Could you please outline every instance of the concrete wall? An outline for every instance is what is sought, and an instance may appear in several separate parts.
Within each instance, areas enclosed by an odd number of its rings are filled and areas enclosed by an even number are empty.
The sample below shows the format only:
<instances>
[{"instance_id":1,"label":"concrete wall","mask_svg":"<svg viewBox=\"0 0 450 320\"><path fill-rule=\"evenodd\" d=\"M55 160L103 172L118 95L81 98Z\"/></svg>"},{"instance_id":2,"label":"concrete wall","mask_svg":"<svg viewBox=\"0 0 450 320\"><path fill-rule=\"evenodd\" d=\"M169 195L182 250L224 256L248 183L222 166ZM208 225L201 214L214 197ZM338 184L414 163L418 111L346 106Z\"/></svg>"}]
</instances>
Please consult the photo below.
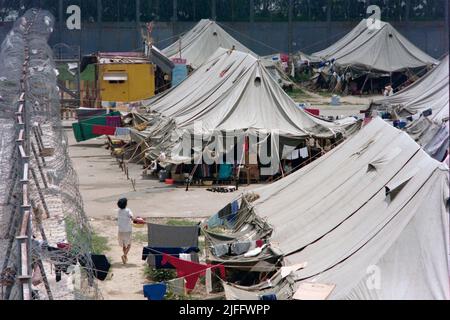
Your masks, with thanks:
<instances>
[{"instance_id":1,"label":"concrete wall","mask_svg":"<svg viewBox=\"0 0 450 320\"><path fill-rule=\"evenodd\" d=\"M82 23L82 31L72 31L58 25L50 40L51 45L62 42L71 45L81 46L82 55L98 51L132 51L141 48L140 32L135 23L104 23ZM284 22L235 22L231 23L223 23L224 29L256 53L263 55L279 52L288 52L289 34L289 24ZM325 48L343 36L355 26L358 22L293 22L292 39L292 51L302 50L308 54ZM393 22L394 27L419 48L437 59L447 52L445 22L437 21L415 22ZM159 22L154 29L154 38L159 48L163 48L175 41L178 35L192 28L196 24L191 22ZM0 23L0 42L11 28L11 23Z\"/></svg>"}]
</instances>

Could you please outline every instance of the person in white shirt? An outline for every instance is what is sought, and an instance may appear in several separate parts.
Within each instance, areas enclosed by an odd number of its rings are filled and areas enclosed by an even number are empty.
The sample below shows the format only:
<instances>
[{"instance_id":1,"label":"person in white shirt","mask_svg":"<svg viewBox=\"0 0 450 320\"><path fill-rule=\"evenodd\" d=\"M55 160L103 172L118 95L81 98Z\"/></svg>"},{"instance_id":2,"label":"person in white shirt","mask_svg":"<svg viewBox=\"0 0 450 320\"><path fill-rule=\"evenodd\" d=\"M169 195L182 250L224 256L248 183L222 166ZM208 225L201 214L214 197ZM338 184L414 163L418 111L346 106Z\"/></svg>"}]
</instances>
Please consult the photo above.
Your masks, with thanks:
<instances>
[{"instance_id":1,"label":"person in white shirt","mask_svg":"<svg viewBox=\"0 0 450 320\"><path fill-rule=\"evenodd\" d=\"M121 245L123 249L122 261L125 265L128 260L127 256L131 248L132 230L133 213L127 206L127 198L123 198L119 199L117 204L119 208L118 213L118 235L119 245Z\"/></svg>"},{"instance_id":2,"label":"person in white shirt","mask_svg":"<svg viewBox=\"0 0 450 320\"><path fill-rule=\"evenodd\" d=\"M385 97L392 96L394 93L394 91L391 85L392 84L388 84L385 88L383 94Z\"/></svg>"}]
</instances>

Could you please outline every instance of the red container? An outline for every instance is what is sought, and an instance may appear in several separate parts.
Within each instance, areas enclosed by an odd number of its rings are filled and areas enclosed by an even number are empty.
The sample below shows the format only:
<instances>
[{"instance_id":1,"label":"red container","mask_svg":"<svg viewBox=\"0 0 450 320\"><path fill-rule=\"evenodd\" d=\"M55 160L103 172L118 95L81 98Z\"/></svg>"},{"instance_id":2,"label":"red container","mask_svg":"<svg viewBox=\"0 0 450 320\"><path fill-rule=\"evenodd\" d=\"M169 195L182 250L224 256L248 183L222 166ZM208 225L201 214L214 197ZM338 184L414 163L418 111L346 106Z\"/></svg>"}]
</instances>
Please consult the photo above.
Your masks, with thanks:
<instances>
[{"instance_id":1,"label":"red container","mask_svg":"<svg viewBox=\"0 0 450 320\"><path fill-rule=\"evenodd\" d=\"M174 179L166 179L165 182L165 184L169 185L173 185L175 183Z\"/></svg>"},{"instance_id":2,"label":"red container","mask_svg":"<svg viewBox=\"0 0 450 320\"><path fill-rule=\"evenodd\" d=\"M311 114L316 116L320 116L320 110L318 109L311 109L305 108L304 110Z\"/></svg>"}]
</instances>

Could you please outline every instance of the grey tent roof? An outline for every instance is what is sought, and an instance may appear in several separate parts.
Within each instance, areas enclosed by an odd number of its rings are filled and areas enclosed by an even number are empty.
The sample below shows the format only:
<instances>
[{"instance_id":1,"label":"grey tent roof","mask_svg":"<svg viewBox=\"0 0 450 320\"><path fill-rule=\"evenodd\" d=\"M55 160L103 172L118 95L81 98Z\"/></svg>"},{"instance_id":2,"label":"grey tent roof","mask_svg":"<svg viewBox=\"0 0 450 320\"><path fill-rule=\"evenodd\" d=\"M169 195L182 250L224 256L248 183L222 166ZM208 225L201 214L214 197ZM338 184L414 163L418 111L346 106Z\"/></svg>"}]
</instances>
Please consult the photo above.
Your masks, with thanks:
<instances>
[{"instance_id":1,"label":"grey tent roof","mask_svg":"<svg viewBox=\"0 0 450 320\"><path fill-rule=\"evenodd\" d=\"M283 133L295 136L317 136L332 137L342 126L319 119L298 108L295 102L287 95L270 75L261 62L251 54L238 51L231 51L220 47L203 66L196 70L191 76L176 87L159 96L144 103L151 110L175 121L178 128L188 129L192 127L195 121L202 121L204 131L219 130L258 129L279 130Z\"/></svg>"},{"instance_id":2,"label":"grey tent roof","mask_svg":"<svg viewBox=\"0 0 450 320\"><path fill-rule=\"evenodd\" d=\"M449 117L449 57L447 54L439 64L438 66L430 71L424 76L406 88L393 95L374 102L374 104L383 106L393 110L400 116L407 116L419 113L431 108L433 112L429 119L438 123L444 119Z\"/></svg>"},{"instance_id":3,"label":"grey tent roof","mask_svg":"<svg viewBox=\"0 0 450 320\"><path fill-rule=\"evenodd\" d=\"M236 40L215 22L208 19L202 19L189 31L171 45L162 50L165 55L171 59L180 57L180 41L181 43L181 58L187 59L187 64L196 69L209 59L215 52L219 48L231 49L233 47L237 50L251 54L257 58L256 54Z\"/></svg>"},{"instance_id":4,"label":"grey tent roof","mask_svg":"<svg viewBox=\"0 0 450 320\"><path fill-rule=\"evenodd\" d=\"M437 64L439 62L423 52L404 37L389 23L381 21L381 29L372 30L367 27L367 20L363 19L356 27L345 36L329 47L321 51L314 53L313 56L326 60L330 60L335 59L337 65L344 68L349 67L380 72L395 72Z\"/></svg>"},{"instance_id":5,"label":"grey tent roof","mask_svg":"<svg viewBox=\"0 0 450 320\"><path fill-rule=\"evenodd\" d=\"M168 47L161 51L170 59L175 58L182 58L187 60L187 64L194 69L198 68L204 63L210 60L211 57L219 48L230 49L234 48L239 51L251 54L258 59L258 55L235 39L214 21L207 19L203 19L178 40ZM263 59L265 66L280 85L291 85L292 82L276 63L268 59ZM180 52L180 44L181 46L181 55Z\"/></svg>"},{"instance_id":6,"label":"grey tent roof","mask_svg":"<svg viewBox=\"0 0 450 320\"><path fill-rule=\"evenodd\" d=\"M149 111L150 126L143 132L132 131L131 137L140 143L146 142L148 148L147 157L154 160L162 153L172 155L166 162L179 163L189 159L178 157L180 137L187 135L197 135L201 133L204 137L226 132L229 138L248 134L257 135L263 132L284 138L284 144L297 145L307 137L324 138L336 138L339 134L345 137L359 128L360 124L353 118L343 119L348 121L330 122L317 118L300 109L296 104L283 90L272 76L268 72L261 61L248 53L220 48L201 67L197 69L184 81L177 86L143 103Z\"/></svg>"},{"instance_id":7,"label":"grey tent roof","mask_svg":"<svg viewBox=\"0 0 450 320\"><path fill-rule=\"evenodd\" d=\"M336 285L329 299L449 299L449 213L446 204L449 194L449 174L447 166L431 158L404 132L394 128L379 118L375 118L361 130L339 146L314 162L287 177L267 186L254 190L261 197L252 204L254 214L273 229L270 239L271 247L284 254L284 264L288 266L307 262L306 267L292 274L297 286L302 282L328 283ZM371 289L367 284L374 269L381 278L380 288ZM250 218L249 223L255 220Z\"/></svg>"}]
</instances>

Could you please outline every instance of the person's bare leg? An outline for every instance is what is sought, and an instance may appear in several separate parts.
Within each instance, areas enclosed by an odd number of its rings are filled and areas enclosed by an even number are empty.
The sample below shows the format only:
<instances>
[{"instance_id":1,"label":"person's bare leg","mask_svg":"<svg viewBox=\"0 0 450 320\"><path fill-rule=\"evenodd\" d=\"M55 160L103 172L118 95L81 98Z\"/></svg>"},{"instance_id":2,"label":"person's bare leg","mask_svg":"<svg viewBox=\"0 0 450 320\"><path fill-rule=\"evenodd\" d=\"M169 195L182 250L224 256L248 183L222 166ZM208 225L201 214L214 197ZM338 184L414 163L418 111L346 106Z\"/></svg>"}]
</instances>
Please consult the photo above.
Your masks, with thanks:
<instances>
[{"instance_id":1,"label":"person's bare leg","mask_svg":"<svg viewBox=\"0 0 450 320\"><path fill-rule=\"evenodd\" d=\"M131 248L131 244L129 245L125 248L124 246L124 252L126 256L127 256Z\"/></svg>"},{"instance_id":2,"label":"person's bare leg","mask_svg":"<svg viewBox=\"0 0 450 320\"><path fill-rule=\"evenodd\" d=\"M125 265L126 261L126 252L127 248L124 244L122 248L123 249L123 253L124 253L121 258L122 258L122 261Z\"/></svg>"}]
</instances>

